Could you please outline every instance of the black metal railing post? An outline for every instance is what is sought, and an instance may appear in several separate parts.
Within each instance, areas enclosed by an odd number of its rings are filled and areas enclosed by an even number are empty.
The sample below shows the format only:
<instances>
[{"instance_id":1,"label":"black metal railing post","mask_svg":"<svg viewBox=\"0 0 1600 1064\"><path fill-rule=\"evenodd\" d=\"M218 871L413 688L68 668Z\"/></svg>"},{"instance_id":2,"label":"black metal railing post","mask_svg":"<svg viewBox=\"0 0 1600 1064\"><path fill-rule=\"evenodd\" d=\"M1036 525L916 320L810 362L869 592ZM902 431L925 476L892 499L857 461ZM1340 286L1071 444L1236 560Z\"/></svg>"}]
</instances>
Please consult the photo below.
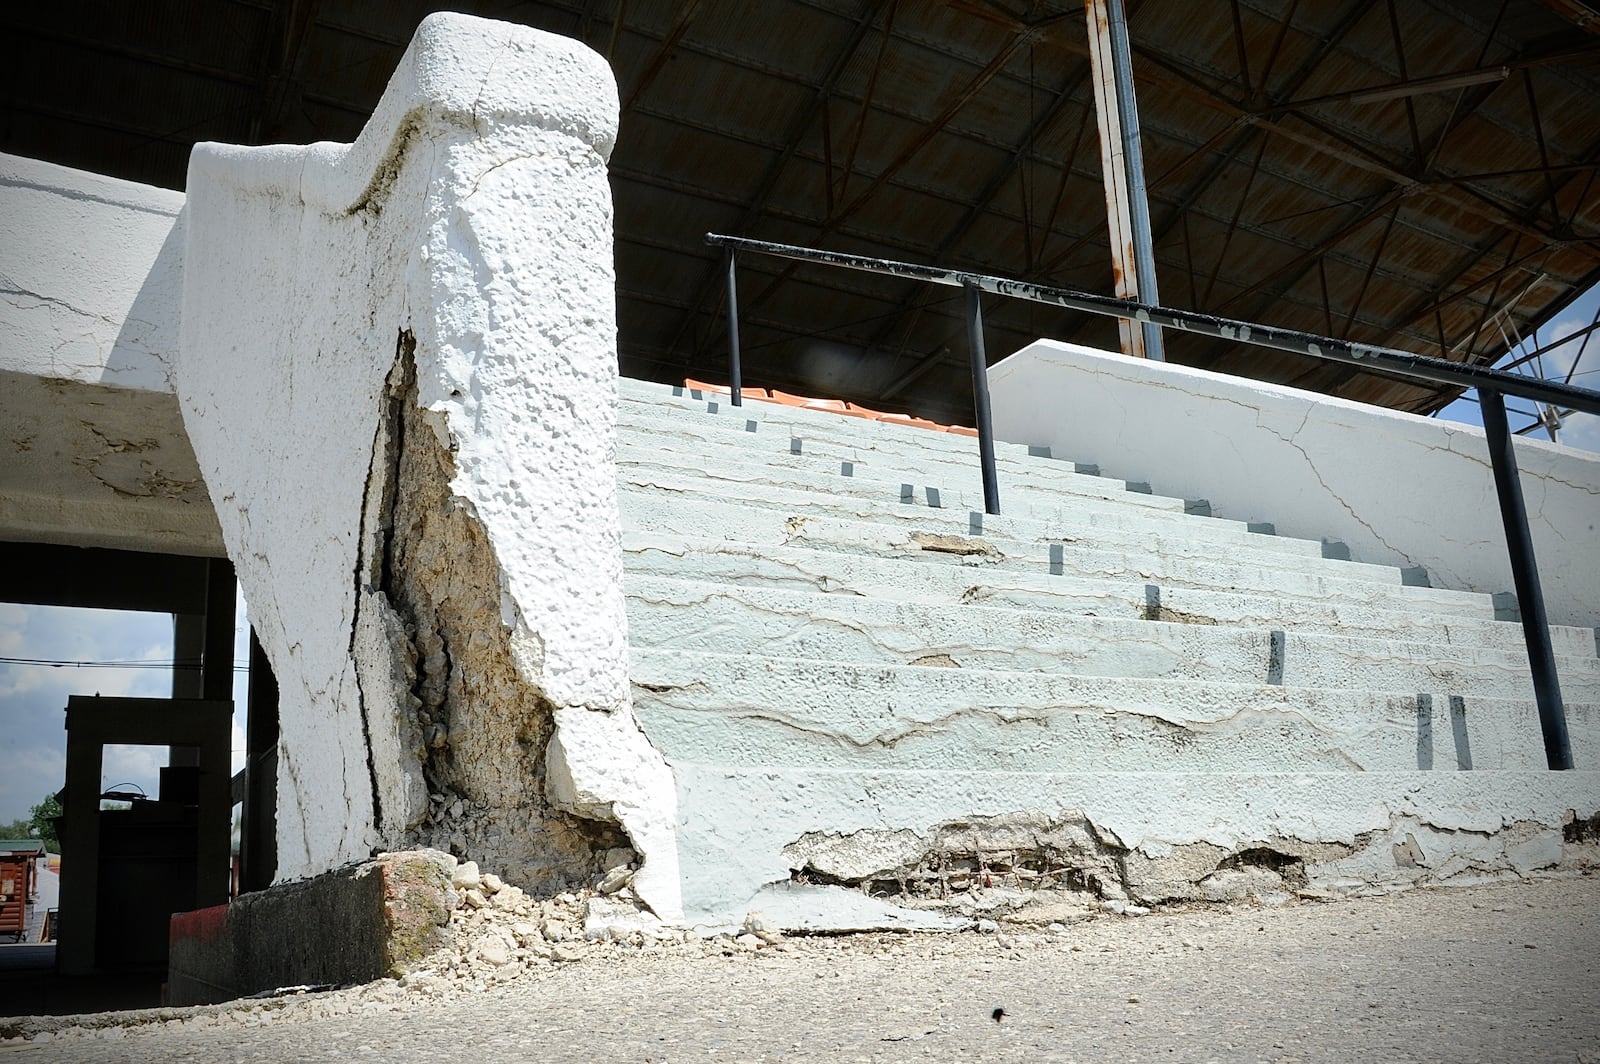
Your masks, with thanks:
<instances>
[{"instance_id":1,"label":"black metal railing post","mask_svg":"<svg viewBox=\"0 0 1600 1064\"><path fill-rule=\"evenodd\" d=\"M729 349L729 374L732 406L742 406L742 388L736 282L736 250L730 246L724 246L728 315Z\"/></svg>"},{"instance_id":2,"label":"black metal railing post","mask_svg":"<svg viewBox=\"0 0 1600 1064\"><path fill-rule=\"evenodd\" d=\"M1548 765L1552 769L1571 769L1573 765L1569 738L1542 593L1511 436L1502 393L1481 386L1478 390L1518 604L1525 637Z\"/></svg>"},{"instance_id":3,"label":"black metal railing post","mask_svg":"<svg viewBox=\"0 0 1600 1064\"><path fill-rule=\"evenodd\" d=\"M968 282L965 287L975 422L978 435L986 514L996 515L1000 514L1000 507L995 460L980 298L980 288Z\"/></svg>"}]
</instances>

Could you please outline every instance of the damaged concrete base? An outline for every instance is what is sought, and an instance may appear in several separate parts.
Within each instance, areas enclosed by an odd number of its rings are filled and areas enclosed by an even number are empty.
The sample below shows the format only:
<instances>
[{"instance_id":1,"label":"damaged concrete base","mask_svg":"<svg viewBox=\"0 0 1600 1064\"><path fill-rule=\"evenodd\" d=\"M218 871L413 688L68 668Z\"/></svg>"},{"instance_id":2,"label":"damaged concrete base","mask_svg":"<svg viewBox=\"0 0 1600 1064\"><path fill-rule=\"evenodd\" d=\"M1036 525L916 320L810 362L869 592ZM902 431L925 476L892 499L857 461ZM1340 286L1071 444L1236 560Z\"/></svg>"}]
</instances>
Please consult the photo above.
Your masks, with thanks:
<instances>
[{"instance_id":1,"label":"damaged concrete base","mask_svg":"<svg viewBox=\"0 0 1600 1064\"><path fill-rule=\"evenodd\" d=\"M1422 885L1470 883L1592 866L1600 856L1587 828L1600 801L1600 773L1093 774L907 773L747 770L677 765L681 807L688 809L680 836L685 867L717 867L731 874L694 881L685 898L690 920L737 920L744 911L766 908L777 883L832 889L840 927L857 925L849 892L896 906L977 917L1032 906L1063 896L1138 904L1372 894ZM762 808L763 818L717 816L711 811ZM825 927L826 914L801 925L777 921L777 927ZM833 831L802 830L808 822L838 825Z\"/></svg>"},{"instance_id":2,"label":"damaged concrete base","mask_svg":"<svg viewBox=\"0 0 1600 1064\"><path fill-rule=\"evenodd\" d=\"M230 904L172 916L167 996L169 1005L192 1005L222 1001L289 986L365 983L386 976L398 976L444 944L450 914L455 903L452 876L455 862L445 854L416 851L383 855L372 861L239 897Z\"/></svg>"},{"instance_id":3,"label":"damaged concrete base","mask_svg":"<svg viewBox=\"0 0 1600 1064\"><path fill-rule=\"evenodd\" d=\"M421 406L418 395L415 338L402 332L387 386L363 508L361 607L355 627L364 652L358 655L378 825L387 845L432 847L500 869L517 886L545 893L577 886L604 871L605 854L629 841L607 809L580 816L553 806L546 796L546 752L555 733L555 710L537 683L542 651L504 587L500 564L472 504L453 490L457 477L447 423Z\"/></svg>"}]
</instances>

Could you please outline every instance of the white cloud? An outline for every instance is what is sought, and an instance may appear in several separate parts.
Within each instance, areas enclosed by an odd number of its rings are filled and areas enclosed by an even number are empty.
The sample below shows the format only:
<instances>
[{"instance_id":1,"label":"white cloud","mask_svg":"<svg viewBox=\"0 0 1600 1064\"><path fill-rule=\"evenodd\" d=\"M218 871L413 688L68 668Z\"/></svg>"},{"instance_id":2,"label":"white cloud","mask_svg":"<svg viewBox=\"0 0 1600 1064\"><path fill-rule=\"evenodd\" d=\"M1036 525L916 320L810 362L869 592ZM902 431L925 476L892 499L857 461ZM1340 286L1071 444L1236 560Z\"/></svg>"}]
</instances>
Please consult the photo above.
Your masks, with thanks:
<instances>
[{"instance_id":1,"label":"white cloud","mask_svg":"<svg viewBox=\"0 0 1600 1064\"><path fill-rule=\"evenodd\" d=\"M1573 318L1559 321L1550 326L1550 341L1564 341L1553 347L1542 356L1546 376L1556 380L1564 379L1572 372L1581 352L1584 369L1600 366L1600 335L1592 334L1588 346L1588 350L1584 352L1584 337L1574 335L1589 325L1589 321Z\"/></svg>"},{"instance_id":2,"label":"white cloud","mask_svg":"<svg viewBox=\"0 0 1600 1064\"><path fill-rule=\"evenodd\" d=\"M1564 419L1558 434L1561 443L1571 447L1600 452L1600 417L1587 414L1574 414Z\"/></svg>"},{"instance_id":3,"label":"white cloud","mask_svg":"<svg viewBox=\"0 0 1600 1064\"><path fill-rule=\"evenodd\" d=\"M107 745L103 749L101 779L102 791L120 784L134 784L133 789L142 791L151 798L157 797L159 790L159 769L168 763L169 750L166 746Z\"/></svg>"},{"instance_id":4,"label":"white cloud","mask_svg":"<svg viewBox=\"0 0 1600 1064\"><path fill-rule=\"evenodd\" d=\"M0 821L27 817L29 808L63 786L66 737L63 719L68 698L73 695L160 697L170 694L171 674L165 669L60 667L0 663L0 807ZM71 661L171 660L172 625L168 615L5 604L0 610L0 642L6 656Z\"/></svg>"}]
</instances>

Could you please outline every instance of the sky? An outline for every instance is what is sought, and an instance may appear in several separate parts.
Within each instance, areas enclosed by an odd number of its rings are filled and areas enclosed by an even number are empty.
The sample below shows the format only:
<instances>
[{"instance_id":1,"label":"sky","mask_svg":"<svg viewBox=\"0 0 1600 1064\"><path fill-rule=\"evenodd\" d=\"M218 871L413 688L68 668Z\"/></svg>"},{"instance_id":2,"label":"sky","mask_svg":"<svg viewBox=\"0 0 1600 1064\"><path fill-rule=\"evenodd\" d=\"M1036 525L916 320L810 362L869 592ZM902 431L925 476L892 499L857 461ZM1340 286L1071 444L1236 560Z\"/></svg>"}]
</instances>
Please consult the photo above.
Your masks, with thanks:
<instances>
[{"instance_id":1,"label":"sky","mask_svg":"<svg viewBox=\"0 0 1600 1064\"><path fill-rule=\"evenodd\" d=\"M30 817L30 808L63 786L65 771L65 708L69 695L168 697L172 690L173 624L171 615L0 603L0 658L28 658L72 662L143 663L143 667L44 666L0 662L0 824ZM153 797L157 796L159 769L167 760L166 747L107 747L102 758L102 789L129 783ZM236 671L232 771L244 766L245 672ZM248 661L248 628L241 599L235 634L235 665L242 666Z\"/></svg>"},{"instance_id":2,"label":"sky","mask_svg":"<svg viewBox=\"0 0 1600 1064\"><path fill-rule=\"evenodd\" d=\"M65 751L64 712L68 695L87 694L164 697L170 694L171 675L168 669L23 665L0 662L0 823L28 817L30 808L63 786ZM0 659L25 657L74 662L170 662L173 654L171 617L164 615L0 604ZM157 769L166 762L163 748L108 748L104 761L103 786L130 782L153 796L157 791ZM1579 362L1580 341L1569 341L1543 356L1544 376L1560 379L1572 371L1572 383L1600 390L1600 335L1597 331ZM1558 340L1591 323L1600 305L1599 286L1576 301L1522 346L1525 351ZM1561 443L1600 453L1600 417L1574 414L1561 429ZM236 672L233 771L243 766L244 740L245 672ZM1447 407L1440 417L1481 425L1477 404L1468 397ZM240 599L234 661L240 667L248 660L245 606ZM1510 400L1512 430L1531 423L1530 406L1523 400ZM1535 438L1549 440L1544 430L1535 430Z\"/></svg>"},{"instance_id":3,"label":"sky","mask_svg":"<svg viewBox=\"0 0 1600 1064\"><path fill-rule=\"evenodd\" d=\"M1581 338L1573 337L1574 333L1592 324L1600 307L1600 286L1591 289L1551 320L1549 324L1501 359L1502 363L1543 346L1566 340L1541 356L1544 378L1561 380L1572 374L1570 384L1600 391L1600 330L1590 334L1586 351ZM1559 441L1568 446L1600 452L1600 416L1575 414L1566 419L1559 433ZM1439 413L1440 418L1482 425L1476 401L1469 397L1454 402ZM1508 398L1508 418L1514 431L1532 421L1531 404L1524 400ZM1549 440L1548 434L1542 429L1530 434L1534 439ZM1531 364L1514 372L1531 372Z\"/></svg>"}]
</instances>

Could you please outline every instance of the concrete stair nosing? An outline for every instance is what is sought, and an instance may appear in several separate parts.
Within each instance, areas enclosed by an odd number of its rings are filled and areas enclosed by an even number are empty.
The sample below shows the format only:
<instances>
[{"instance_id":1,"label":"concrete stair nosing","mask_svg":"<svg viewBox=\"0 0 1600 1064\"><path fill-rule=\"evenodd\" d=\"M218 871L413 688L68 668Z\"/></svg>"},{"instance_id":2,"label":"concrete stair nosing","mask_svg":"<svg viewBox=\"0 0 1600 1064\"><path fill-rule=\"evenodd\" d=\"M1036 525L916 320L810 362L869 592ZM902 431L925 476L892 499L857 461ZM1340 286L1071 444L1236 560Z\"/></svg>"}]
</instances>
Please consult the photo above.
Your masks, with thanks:
<instances>
[{"instance_id":1,"label":"concrete stair nosing","mask_svg":"<svg viewBox=\"0 0 1600 1064\"><path fill-rule=\"evenodd\" d=\"M638 478L623 485L619 495L626 523L641 531L735 541L763 547L801 543L827 549L867 552L888 556L927 555L980 558L987 567L1045 571L1054 575L1079 574L1176 586L1236 588L1264 593L1369 603L1378 598L1438 611L1492 619L1495 609L1490 596L1404 584L1401 572L1393 568L1273 554L1246 556L1242 550L1220 556L1202 544L1179 540L1150 551L1148 544L1100 550L1085 542L1064 537L1029 541L1006 534L1019 523L987 519L975 535L971 518L921 506L890 512L891 521L872 521L874 509L863 502L786 493L779 499L664 478Z\"/></svg>"},{"instance_id":2,"label":"concrete stair nosing","mask_svg":"<svg viewBox=\"0 0 1600 1064\"><path fill-rule=\"evenodd\" d=\"M696 580L630 575L626 583L633 646L819 659L852 664L917 664L941 659L955 666L1114 676L1236 682L1251 675L1263 683L1294 687L1339 687L1349 690L1414 690L1511 698L1532 698L1532 683L1525 653L1397 640L1377 640L1258 628L1188 625L1165 621L1062 616L1039 610L979 605L953 605L832 595L822 592L715 585ZM1600 659L1565 656L1557 659L1564 695L1577 702L1600 702Z\"/></svg>"},{"instance_id":3,"label":"concrete stair nosing","mask_svg":"<svg viewBox=\"0 0 1600 1064\"><path fill-rule=\"evenodd\" d=\"M902 506L912 505L972 514L985 510L981 487L953 488L929 482L931 477L912 479L882 471L844 475L834 468L800 456L774 455L764 462L748 461L746 454L729 461L695 451L676 452L665 446L629 446L620 449L617 467L624 481L668 472L686 478L700 477L711 483L756 484L781 490L819 492ZM1005 519L1136 532L1155 528L1204 542L1226 543L1260 551L1318 558L1326 557L1324 543L1251 531L1249 523L1211 518L1171 508L1129 507L1122 499L1101 495L1069 493L1038 487L1008 489L1002 508Z\"/></svg>"},{"instance_id":4,"label":"concrete stair nosing","mask_svg":"<svg viewBox=\"0 0 1600 1064\"><path fill-rule=\"evenodd\" d=\"M1389 771L1450 761L1451 748L1434 750L1450 735L1458 768L1538 768L1546 759L1533 701L1467 696L1455 704L1413 693L1372 693L1164 679L1103 678L1006 670L870 665L640 648L633 651L634 705L645 734L670 758L746 765L881 766L939 771L953 767L999 771L1133 770L1151 765L1179 771ZM1600 706L1574 703L1568 713L1574 756L1587 764L1600 752Z\"/></svg>"},{"instance_id":5,"label":"concrete stair nosing","mask_svg":"<svg viewBox=\"0 0 1600 1064\"><path fill-rule=\"evenodd\" d=\"M1323 600L1186 588L1139 582L1116 582L957 564L930 564L926 557L883 557L793 545L758 548L725 540L651 533L632 528L624 532L625 569L633 574L671 576L693 571L705 580L842 595L893 598L952 605L967 603L1014 607L1066 616L1101 616L1146 622L1153 618L1198 626L1218 625L1272 630L1283 628L1332 636L1350 635L1512 651L1523 649L1521 626L1487 617L1443 617L1371 605L1331 604ZM1592 631L1553 625L1550 632L1558 654L1581 657L1594 653Z\"/></svg>"}]
</instances>

